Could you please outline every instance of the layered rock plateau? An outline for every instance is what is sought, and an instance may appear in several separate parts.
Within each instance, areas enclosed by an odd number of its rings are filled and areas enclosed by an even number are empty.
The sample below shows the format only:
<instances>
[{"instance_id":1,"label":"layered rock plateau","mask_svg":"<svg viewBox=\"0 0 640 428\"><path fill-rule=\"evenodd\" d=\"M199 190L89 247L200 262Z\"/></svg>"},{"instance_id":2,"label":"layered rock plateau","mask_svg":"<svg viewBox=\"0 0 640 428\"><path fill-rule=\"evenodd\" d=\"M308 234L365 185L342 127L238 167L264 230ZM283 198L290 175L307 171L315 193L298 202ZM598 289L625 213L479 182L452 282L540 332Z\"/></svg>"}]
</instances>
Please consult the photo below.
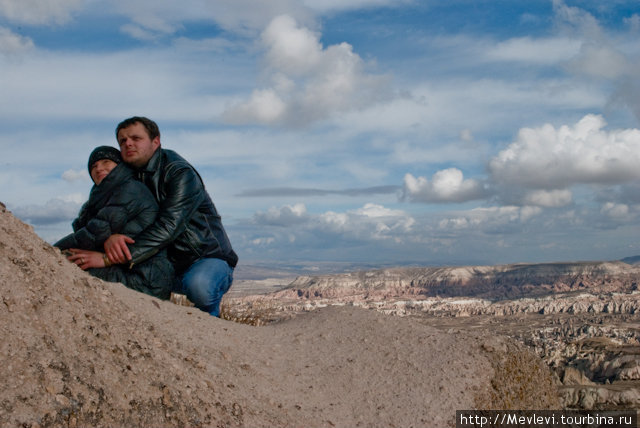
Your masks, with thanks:
<instances>
[{"instance_id":1,"label":"layered rock plateau","mask_svg":"<svg viewBox=\"0 0 640 428\"><path fill-rule=\"evenodd\" d=\"M229 299L227 303L239 313L262 312L262 318L274 321L289 317L293 314L333 305L357 306L372 309L390 315L414 318L447 331L481 331L499 333L514 338L534 351L555 373L557 386L566 408L589 409L636 408L640 406L640 294L638 287L640 267L619 261L456 267L383 269L332 275L300 276L278 292Z\"/></svg>"}]
</instances>

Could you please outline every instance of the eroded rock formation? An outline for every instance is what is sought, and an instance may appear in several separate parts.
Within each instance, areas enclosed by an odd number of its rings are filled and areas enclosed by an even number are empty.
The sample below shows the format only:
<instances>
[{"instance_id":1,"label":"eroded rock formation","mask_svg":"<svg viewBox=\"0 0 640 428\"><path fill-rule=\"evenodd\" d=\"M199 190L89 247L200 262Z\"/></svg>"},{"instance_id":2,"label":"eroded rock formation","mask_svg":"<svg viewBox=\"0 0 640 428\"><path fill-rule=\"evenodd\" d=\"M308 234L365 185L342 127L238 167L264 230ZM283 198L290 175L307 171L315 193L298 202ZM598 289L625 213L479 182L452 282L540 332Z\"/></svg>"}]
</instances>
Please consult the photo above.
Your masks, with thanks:
<instances>
[{"instance_id":1,"label":"eroded rock formation","mask_svg":"<svg viewBox=\"0 0 640 428\"><path fill-rule=\"evenodd\" d=\"M429 268L395 268L343 274L299 277L279 292L229 300L237 312L263 311L264 317L276 320L289 317L293 314L333 305L343 305L364 307L392 315L418 318L447 329L460 328L476 331L493 331L516 338L538 354L555 373L564 404L568 408L599 409L614 409L640 406L640 292L636 290L640 275L640 267L622 262L587 262L523 265Z\"/></svg>"}]
</instances>

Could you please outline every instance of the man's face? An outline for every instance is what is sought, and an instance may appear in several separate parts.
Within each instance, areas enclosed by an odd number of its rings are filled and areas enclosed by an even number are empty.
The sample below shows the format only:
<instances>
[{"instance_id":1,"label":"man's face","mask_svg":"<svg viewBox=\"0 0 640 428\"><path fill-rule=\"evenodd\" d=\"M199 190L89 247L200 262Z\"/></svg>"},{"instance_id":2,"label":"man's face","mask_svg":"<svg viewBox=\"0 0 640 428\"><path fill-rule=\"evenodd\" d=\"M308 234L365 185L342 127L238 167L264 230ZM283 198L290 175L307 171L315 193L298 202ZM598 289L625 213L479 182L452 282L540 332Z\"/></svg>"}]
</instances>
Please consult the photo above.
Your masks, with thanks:
<instances>
[{"instance_id":1,"label":"man's face","mask_svg":"<svg viewBox=\"0 0 640 428\"><path fill-rule=\"evenodd\" d=\"M146 165L156 150L160 145L160 138L156 137L152 140L149 136L146 129L142 123L137 122L130 126L119 130L117 137L122 157L124 162L136 168L140 168Z\"/></svg>"}]
</instances>

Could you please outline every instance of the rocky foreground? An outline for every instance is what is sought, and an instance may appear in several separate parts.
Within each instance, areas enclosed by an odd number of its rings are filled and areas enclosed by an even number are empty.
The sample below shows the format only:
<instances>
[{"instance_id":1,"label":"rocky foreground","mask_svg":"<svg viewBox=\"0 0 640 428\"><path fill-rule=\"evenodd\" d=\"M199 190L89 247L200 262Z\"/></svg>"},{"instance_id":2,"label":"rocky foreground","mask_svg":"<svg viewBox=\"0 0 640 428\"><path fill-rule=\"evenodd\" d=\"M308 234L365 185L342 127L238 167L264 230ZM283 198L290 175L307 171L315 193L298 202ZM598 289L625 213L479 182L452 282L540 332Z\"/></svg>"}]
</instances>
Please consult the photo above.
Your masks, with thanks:
<instances>
[{"instance_id":1,"label":"rocky foreground","mask_svg":"<svg viewBox=\"0 0 640 428\"><path fill-rule=\"evenodd\" d=\"M442 330L411 317L391 317L375 311L354 307L328 307L260 328L214 318L192 308L161 301L116 284L103 282L81 271L0 205L0 385L0 426L23 427L205 426L220 427L322 427L389 426L437 427L455 426L455 410L479 408L514 409L555 409L560 405L550 371L533 352L508 337L458 329Z\"/></svg>"},{"instance_id":2,"label":"rocky foreground","mask_svg":"<svg viewBox=\"0 0 640 428\"><path fill-rule=\"evenodd\" d=\"M275 321L290 317L294 314L334 305L362 307L390 315L412 318L445 331L495 332L514 338L537 354L555 374L555 382L565 408L588 409L624 409L640 407L640 293L638 289L640 266L621 262L585 262L518 265L424 268L393 268L332 275L306 276L299 277L279 291L267 294L229 299L228 303L237 314L262 313L261 320Z\"/></svg>"}]
</instances>

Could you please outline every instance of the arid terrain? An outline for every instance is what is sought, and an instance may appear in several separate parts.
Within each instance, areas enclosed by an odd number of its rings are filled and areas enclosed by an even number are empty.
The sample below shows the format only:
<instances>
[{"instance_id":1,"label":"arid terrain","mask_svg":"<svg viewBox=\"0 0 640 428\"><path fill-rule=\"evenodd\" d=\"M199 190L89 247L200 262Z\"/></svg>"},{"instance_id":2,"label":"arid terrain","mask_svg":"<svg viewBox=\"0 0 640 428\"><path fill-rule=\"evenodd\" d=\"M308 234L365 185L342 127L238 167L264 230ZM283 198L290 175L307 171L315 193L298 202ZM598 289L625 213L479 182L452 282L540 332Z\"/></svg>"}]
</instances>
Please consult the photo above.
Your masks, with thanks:
<instances>
[{"instance_id":1,"label":"arid terrain","mask_svg":"<svg viewBox=\"0 0 640 428\"><path fill-rule=\"evenodd\" d=\"M640 278L640 266L615 260L611 262L554 263L548 264L422 268L398 268L360 271L350 273L299 277L278 291L263 295L235 296L227 302L238 313L262 310L263 319L285 319L299 313L336 305L368 308L388 315L409 318L443 331L492 332L513 338L537 354L554 373L563 408L576 409L627 409L640 407L640 293L637 289ZM273 278L270 288L274 287L277 280Z\"/></svg>"},{"instance_id":2,"label":"arid terrain","mask_svg":"<svg viewBox=\"0 0 640 428\"><path fill-rule=\"evenodd\" d=\"M393 316L354 305L324 307L261 327L214 318L193 308L164 301L88 276L0 205L0 329L3 340L0 344L0 427L210 426L215 427L412 427L455 426L455 411L467 409L557 409L561 405L551 371L534 352L515 340L483 330L432 325L419 317ZM227 314L240 307L228 303Z\"/></svg>"}]
</instances>

